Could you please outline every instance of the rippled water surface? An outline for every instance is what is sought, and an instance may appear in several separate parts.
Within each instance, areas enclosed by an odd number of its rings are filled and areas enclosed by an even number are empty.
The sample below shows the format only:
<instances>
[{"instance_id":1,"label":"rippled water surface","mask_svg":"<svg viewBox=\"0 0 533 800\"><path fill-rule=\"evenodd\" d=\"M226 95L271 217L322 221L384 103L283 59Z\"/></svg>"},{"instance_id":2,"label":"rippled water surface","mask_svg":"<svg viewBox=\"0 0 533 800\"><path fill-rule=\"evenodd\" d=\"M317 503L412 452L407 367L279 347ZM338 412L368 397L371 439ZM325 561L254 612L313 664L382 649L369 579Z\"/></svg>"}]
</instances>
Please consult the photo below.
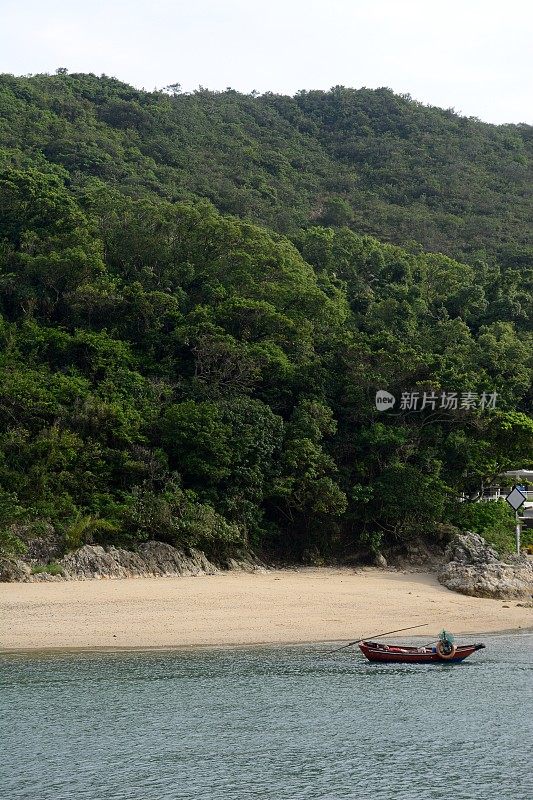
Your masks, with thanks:
<instances>
[{"instance_id":1,"label":"rippled water surface","mask_svg":"<svg viewBox=\"0 0 533 800\"><path fill-rule=\"evenodd\" d=\"M430 798L529 800L533 797L533 649L533 635L484 637L487 647L462 665L415 666L371 665L354 649L327 656L327 646L196 651L95 653L52 655L5 655L0 658L0 797L4 800L203 800L263 798L299 800L365 798L393 799Z\"/></svg>"}]
</instances>

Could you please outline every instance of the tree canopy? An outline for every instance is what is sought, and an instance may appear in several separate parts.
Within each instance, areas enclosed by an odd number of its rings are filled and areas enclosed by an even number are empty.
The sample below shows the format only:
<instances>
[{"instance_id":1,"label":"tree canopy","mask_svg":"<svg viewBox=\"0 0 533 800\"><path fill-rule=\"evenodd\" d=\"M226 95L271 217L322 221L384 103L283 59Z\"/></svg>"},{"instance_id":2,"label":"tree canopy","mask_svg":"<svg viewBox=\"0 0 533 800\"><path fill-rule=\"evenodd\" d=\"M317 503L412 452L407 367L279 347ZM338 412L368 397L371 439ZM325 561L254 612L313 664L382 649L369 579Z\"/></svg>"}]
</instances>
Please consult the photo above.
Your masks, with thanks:
<instances>
[{"instance_id":1,"label":"tree canopy","mask_svg":"<svg viewBox=\"0 0 533 800\"><path fill-rule=\"evenodd\" d=\"M385 90L306 92L293 98L199 91L191 95L140 92L107 77L64 75L0 79L0 409L0 547L17 548L16 526L52 522L69 548L87 541L133 546L152 537L217 553L249 545L296 558L372 552L432 533L439 522L460 520L460 494L473 495L503 469L532 462L533 442L531 412L532 320L532 252L527 241L528 202L525 191L532 137L527 126L493 126L421 105ZM373 400L381 388L398 398L391 412L379 412ZM400 404L403 396L417 397L417 409Z\"/></svg>"},{"instance_id":2,"label":"tree canopy","mask_svg":"<svg viewBox=\"0 0 533 800\"><path fill-rule=\"evenodd\" d=\"M287 234L313 224L348 225L358 232L397 244L421 243L425 249L469 260L480 254L497 255L508 246L530 244L533 127L525 125L493 125L446 110L425 106L385 88L356 90L340 86L327 91L305 91L290 97L270 93L245 95L229 89L224 92L141 91L106 76L67 74L65 69L58 74L24 77L0 76L0 158L17 167L35 166L68 177L69 186L78 193L105 183L130 196L148 195L173 201L207 198L222 212L234 214Z\"/></svg>"}]
</instances>

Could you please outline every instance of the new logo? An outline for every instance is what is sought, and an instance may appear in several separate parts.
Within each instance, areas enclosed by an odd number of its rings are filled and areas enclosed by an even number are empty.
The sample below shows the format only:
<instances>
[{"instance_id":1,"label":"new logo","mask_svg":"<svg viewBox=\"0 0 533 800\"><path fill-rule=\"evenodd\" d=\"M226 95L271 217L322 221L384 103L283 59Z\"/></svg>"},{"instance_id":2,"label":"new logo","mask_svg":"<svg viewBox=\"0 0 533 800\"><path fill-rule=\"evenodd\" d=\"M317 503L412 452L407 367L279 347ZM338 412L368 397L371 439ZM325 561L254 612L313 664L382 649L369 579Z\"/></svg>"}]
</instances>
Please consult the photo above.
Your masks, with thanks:
<instances>
[{"instance_id":1,"label":"new logo","mask_svg":"<svg viewBox=\"0 0 533 800\"><path fill-rule=\"evenodd\" d=\"M378 411L385 411L393 408L396 401L396 397L388 392L384 390L377 390L375 398L375 404Z\"/></svg>"}]
</instances>

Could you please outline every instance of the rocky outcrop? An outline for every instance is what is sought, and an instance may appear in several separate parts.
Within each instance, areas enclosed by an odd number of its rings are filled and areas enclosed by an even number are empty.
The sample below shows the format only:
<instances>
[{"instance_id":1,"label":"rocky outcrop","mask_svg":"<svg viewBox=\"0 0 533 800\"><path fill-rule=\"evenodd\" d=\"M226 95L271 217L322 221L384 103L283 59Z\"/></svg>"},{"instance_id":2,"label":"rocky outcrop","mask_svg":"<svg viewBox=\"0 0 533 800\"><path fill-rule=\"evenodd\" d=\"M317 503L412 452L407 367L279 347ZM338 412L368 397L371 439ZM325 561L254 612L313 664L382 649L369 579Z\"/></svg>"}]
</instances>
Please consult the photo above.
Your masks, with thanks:
<instances>
[{"instance_id":1,"label":"rocky outcrop","mask_svg":"<svg viewBox=\"0 0 533 800\"><path fill-rule=\"evenodd\" d=\"M221 568L225 570L233 570L246 572L250 573L255 572L267 572L268 569L265 563L260 560L256 555L249 551L242 551L235 554L235 556L224 559L221 563Z\"/></svg>"},{"instance_id":2,"label":"rocky outcrop","mask_svg":"<svg viewBox=\"0 0 533 800\"><path fill-rule=\"evenodd\" d=\"M21 537L26 545L25 559L30 559L35 562L42 563L47 563L55 561L64 554L64 547L61 535L58 534L52 525L48 524L43 524L36 537L30 527L27 534Z\"/></svg>"},{"instance_id":3,"label":"rocky outcrop","mask_svg":"<svg viewBox=\"0 0 533 800\"><path fill-rule=\"evenodd\" d=\"M94 545L86 545L79 549L68 554L54 564L55 568L52 574L46 569L35 573L25 562L14 559L0 559L0 581L51 581L66 580L115 579L132 577L188 576L211 575L223 570L265 571L265 567L253 554L243 553L234 558L229 558L219 565L210 561L203 552L193 549L186 552L163 542L150 541L139 546L136 552L111 546L106 548Z\"/></svg>"},{"instance_id":4,"label":"rocky outcrop","mask_svg":"<svg viewBox=\"0 0 533 800\"><path fill-rule=\"evenodd\" d=\"M525 556L511 556L505 561L500 560L498 554L480 535L473 533L464 533L456 536L447 547L445 557L446 562L438 573L438 580L449 589L463 594L480 597L507 599L522 598L530 598L533 594L533 563Z\"/></svg>"},{"instance_id":5,"label":"rocky outcrop","mask_svg":"<svg viewBox=\"0 0 533 800\"><path fill-rule=\"evenodd\" d=\"M453 538L446 548L445 555L446 561L459 563L465 565L481 565L499 562L499 557L497 551L490 546L483 537L478 534L470 532L463 533L459 532Z\"/></svg>"},{"instance_id":6,"label":"rocky outcrop","mask_svg":"<svg viewBox=\"0 0 533 800\"><path fill-rule=\"evenodd\" d=\"M14 524L9 527L9 533L23 544L24 552L22 559L30 564L44 564L55 561L63 555L64 549L62 538L50 523L40 521L38 522L23 524Z\"/></svg>"},{"instance_id":7,"label":"rocky outcrop","mask_svg":"<svg viewBox=\"0 0 533 800\"><path fill-rule=\"evenodd\" d=\"M149 571L156 575L167 575L178 574L184 576L191 576L207 574L214 574L219 571L215 564L210 562L203 552L191 548L187 554L183 551L173 547L171 545L155 541L150 541L140 546L139 553Z\"/></svg>"},{"instance_id":8,"label":"rocky outcrop","mask_svg":"<svg viewBox=\"0 0 533 800\"><path fill-rule=\"evenodd\" d=\"M2 557L0 559L0 582L29 582L31 579L31 570L29 566L21 560Z\"/></svg>"},{"instance_id":9,"label":"rocky outcrop","mask_svg":"<svg viewBox=\"0 0 533 800\"><path fill-rule=\"evenodd\" d=\"M86 545L68 554L60 561L65 577L78 580L84 580L94 578L120 578L127 577L128 573L112 554L100 546Z\"/></svg>"},{"instance_id":10,"label":"rocky outcrop","mask_svg":"<svg viewBox=\"0 0 533 800\"><path fill-rule=\"evenodd\" d=\"M215 574L218 570L216 566L208 560L204 554L193 549L187 553L166 543L151 541L140 546L138 551L134 552L111 546L107 550L100 546L86 545L78 550L68 554L59 562L64 571L66 578L78 580L109 578L146 577L169 576L173 575L188 576L207 574Z\"/></svg>"}]
</instances>

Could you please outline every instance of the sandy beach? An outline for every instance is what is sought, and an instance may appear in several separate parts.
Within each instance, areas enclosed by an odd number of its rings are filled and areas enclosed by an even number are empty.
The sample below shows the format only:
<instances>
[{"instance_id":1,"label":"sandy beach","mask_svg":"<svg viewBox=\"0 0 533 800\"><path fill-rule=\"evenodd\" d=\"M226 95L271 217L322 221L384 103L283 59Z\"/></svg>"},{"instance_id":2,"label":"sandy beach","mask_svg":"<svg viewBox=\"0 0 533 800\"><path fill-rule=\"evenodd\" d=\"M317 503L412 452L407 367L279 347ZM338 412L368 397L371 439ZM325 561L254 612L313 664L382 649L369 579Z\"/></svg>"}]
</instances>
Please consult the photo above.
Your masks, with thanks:
<instances>
[{"instance_id":1,"label":"sandy beach","mask_svg":"<svg viewBox=\"0 0 533 800\"><path fill-rule=\"evenodd\" d=\"M370 569L355 571L347 569L319 568L250 574L235 572L190 578L167 578L81 581L77 582L0 584L0 650L20 649L158 647L239 645L350 640L410 625L430 623L419 632L430 637L444 626L457 634L477 633L529 628L533 625L533 610L516 606L518 602L467 597L451 592L440 585L434 575L421 573L400 573Z\"/></svg>"}]
</instances>

